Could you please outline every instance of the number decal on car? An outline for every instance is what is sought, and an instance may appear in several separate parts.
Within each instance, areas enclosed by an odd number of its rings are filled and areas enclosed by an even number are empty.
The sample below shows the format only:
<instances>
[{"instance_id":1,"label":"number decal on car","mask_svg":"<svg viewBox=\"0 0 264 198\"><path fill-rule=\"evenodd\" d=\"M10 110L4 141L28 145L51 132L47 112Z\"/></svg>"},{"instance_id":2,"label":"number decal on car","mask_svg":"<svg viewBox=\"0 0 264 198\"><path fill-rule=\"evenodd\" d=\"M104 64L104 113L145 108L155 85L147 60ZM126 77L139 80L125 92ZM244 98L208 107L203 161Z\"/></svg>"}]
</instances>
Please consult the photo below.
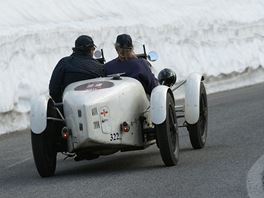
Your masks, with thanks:
<instances>
[{"instance_id":1,"label":"number decal on car","mask_svg":"<svg viewBox=\"0 0 264 198\"><path fill-rule=\"evenodd\" d=\"M111 134L110 135L110 141L113 141L120 140L120 134L118 133L113 133Z\"/></svg>"}]
</instances>

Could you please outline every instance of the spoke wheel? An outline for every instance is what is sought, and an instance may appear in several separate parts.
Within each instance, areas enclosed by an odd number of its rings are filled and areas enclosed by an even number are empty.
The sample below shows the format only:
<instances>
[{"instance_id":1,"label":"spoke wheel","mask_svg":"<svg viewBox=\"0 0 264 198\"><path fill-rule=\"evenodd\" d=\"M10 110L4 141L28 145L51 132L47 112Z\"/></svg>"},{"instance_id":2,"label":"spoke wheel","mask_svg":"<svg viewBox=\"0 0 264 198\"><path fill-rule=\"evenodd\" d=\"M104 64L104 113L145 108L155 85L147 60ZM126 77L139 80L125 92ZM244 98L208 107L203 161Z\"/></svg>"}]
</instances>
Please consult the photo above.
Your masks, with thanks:
<instances>
[{"instance_id":1,"label":"spoke wheel","mask_svg":"<svg viewBox=\"0 0 264 198\"><path fill-rule=\"evenodd\" d=\"M166 109L167 115L165 120L162 124L156 125L157 141L160 150L161 156L163 161L166 166L173 166L177 164L178 163L179 155L179 137L178 128L175 109L175 104L171 94L167 93Z\"/></svg>"},{"instance_id":2,"label":"spoke wheel","mask_svg":"<svg viewBox=\"0 0 264 198\"><path fill-rule=\"evenodd\" d=\"M189 137L193 148L195 149L199 149L203 148L206 142L207 135L208 121L208 113L207 96L205 88L203 83L201 81L200 92L200 106L199 108L200 112L198 121L194 124L188 124L187 126L189 133Z\"/></svg>"},{"instance_id":3,"label":"spoke wheel","mask_svg":"<svg viewBox=\"0 0 264 198\"><path fill-rule=\"evenodd\" d=\"M48 125L44 132L40 134L35 134L31 131L31 137L33 154L36 167L38 172L41 177L49 177L54 175L56 167L56 159L57 153L55 149L54 138L53 134L51 132L51 124L52 123L48 122Z\"/></svg>"}]
</instances>

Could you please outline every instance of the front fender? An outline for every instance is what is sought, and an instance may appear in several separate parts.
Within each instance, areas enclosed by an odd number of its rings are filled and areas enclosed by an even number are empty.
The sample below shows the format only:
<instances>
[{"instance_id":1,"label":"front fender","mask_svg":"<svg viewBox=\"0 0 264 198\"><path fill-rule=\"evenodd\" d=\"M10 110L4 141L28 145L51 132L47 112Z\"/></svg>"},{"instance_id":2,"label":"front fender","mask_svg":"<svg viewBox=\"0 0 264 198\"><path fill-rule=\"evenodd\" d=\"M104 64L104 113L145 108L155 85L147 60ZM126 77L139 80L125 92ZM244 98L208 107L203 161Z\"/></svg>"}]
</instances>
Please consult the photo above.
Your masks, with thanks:
<instances>
[{"instance_id":1,"label":"front fender","mask_svg":"<svg viewBox=\"0 0 264 198\"><path fill-rule=\"evenodd\" d=\"M36 134L39 134L43 132L46 128L47 124L47 110L48 102L51 98L51 97L46 95L42 95L32 101L31 103L30 118L30 127L32 132Z\"/></svg>"},{"instance_id":2,"label":"front fender","mask_svg":"<svg viewBox=\"0 0 264 198\"><path fill-rule=\"evenodd\" d=\"M167 94L170 89L168 86L160 85L159 85L152 90L150 101L150 113L151 119L154 124L160 124L164 122L166 118L167 113L166 110Z\"/></svg>"},{"instance_id":3,"label":"front fender","mask_svg":"<svg viewBox=\"0 0 264 198\"><path fill-rule=\"evenodd\" d=\"M186 82L185 93L185 120L190 124L194 124L198 121L199 117L200 105L200 86L202 79L203 81L203 77L201 74L197 73L191 73L187 78Z\"/></svg>"}]
</instances>

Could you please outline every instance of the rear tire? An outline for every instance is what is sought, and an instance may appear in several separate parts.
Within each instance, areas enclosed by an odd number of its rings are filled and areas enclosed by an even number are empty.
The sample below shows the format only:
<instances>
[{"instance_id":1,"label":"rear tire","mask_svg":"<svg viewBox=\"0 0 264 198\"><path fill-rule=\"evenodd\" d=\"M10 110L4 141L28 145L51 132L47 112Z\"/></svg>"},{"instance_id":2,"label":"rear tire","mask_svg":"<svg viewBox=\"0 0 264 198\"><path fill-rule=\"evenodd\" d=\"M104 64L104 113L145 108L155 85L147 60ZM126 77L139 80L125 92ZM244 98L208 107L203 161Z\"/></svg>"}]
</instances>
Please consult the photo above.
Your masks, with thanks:
<instances>
[{"instance_id":1,"label":"rear tire","mask_svg":"<svg viewBox=\"0 0 264 198\"><path fill-rule=\"evenodd\" d=\"M173 166L177 164L178 163L179 155L179 137L177 121L175 109L175 104L173 98L170 93L167 93L166 110L166 118L164 122L162 124L156 125L157 141L158 146L160 150L161 156L163 161L166 166Z\"/></svg>"},{"instance_id":2,"label":"rear tire","mask_svg":"<svg viewBox=\"0 0 264 198\"><path fill-rule=\"evenodd\" d=\"M56 167L56 160L57 154L55 146L55 136L52 130L53 129L52 124L53 126L52 121L48 120L46 129L40 134L36 134L31 131L31 138L33 155L36 167L38 172L41 177L49 177L54 175Z\"/></svg>"},{"instance_id":3,"label":"rear tire","mask_svg":"<svg viewBox=\"0 0 264 198\"><path fill-rule=\"evenodd\" d=\"M203 82L201 82L200 87L200 108L199 106L200 113L198 121L194 124L187 124L187 128L189 132L189 136L193 149L199 149L203 148L206 142L207 135L208 121L208 112L207 97L206 90L204 86Z\"/></svg>"}]
</instances>

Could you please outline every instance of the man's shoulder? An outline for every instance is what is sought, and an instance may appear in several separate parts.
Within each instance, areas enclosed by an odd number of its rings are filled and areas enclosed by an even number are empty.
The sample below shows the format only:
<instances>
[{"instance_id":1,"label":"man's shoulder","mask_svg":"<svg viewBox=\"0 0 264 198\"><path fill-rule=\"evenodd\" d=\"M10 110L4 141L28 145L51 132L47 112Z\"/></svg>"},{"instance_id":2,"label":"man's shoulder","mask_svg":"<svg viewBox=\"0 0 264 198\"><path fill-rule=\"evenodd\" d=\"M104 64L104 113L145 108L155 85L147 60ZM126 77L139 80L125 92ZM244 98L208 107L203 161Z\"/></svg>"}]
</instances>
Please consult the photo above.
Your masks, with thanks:
<instances>
[{"instance_id":1,"label":"man's shoulder","mask_svg":"<svg viewBox=\"0 0 264 198\"><path fill-rule=\"evenodd\" d=\"M70 56L66 56L62 58L61 58L59 62L65 62L63 61L68 62L71 58L71 54Z\"/></svg>"}]
</instances>

